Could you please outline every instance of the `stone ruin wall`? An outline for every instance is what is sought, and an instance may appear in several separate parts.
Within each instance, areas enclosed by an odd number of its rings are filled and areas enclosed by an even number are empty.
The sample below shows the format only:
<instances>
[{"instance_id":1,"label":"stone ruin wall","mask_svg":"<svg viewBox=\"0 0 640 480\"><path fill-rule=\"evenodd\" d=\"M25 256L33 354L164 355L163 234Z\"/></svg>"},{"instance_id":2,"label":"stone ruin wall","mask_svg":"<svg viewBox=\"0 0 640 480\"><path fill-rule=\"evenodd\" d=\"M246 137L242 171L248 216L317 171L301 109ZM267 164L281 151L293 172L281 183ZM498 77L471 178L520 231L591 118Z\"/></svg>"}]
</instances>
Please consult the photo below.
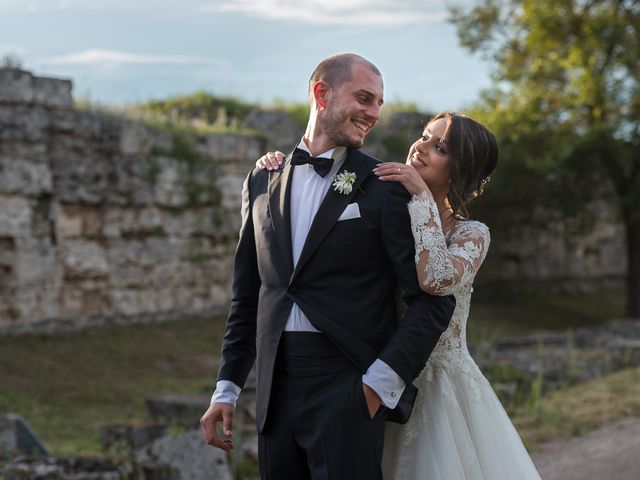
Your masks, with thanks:
<instances>
[{"instance_id":1,"label":"stone ruin wall","mask_svg":"<svg viewBox=\"0 0 640 480\"><path fill-rule=\"evenodd\" d=\"M478 277L478 286L491 285L517 290L538 289L553 292L561 291L586 292L623 287L627 258L624 226L618 219L618 212L614 206L603 201L596 201L586 205L577 217L567 218L552 214L539 207L531 211L513 212L507 217L500 220L499 225L491 225L491 243L488 255Z\"/></svg>"},{"instance_id":2,"label":"stone ruin wall","mask_svg":"<svg viewBox=\"0 0 640 480\"><path fill-rule=\"evenodd\" d=\"M176 137L171 133L111 115L74 109L70 81L36 77L25 71L0 69L0 330L12 331L45 321L53 327L161 316L175 317L193 314L209 314L224 311L229 298L232 258L240 222L240 194L243 178L264 148L262 138L237 135L206 135L192 146L201 158L212 158L194 166L176 155Z\"/></svg>"},{"instance_id":3,"label":"stone ruin wall","mask_svg":"<svg viewBox=\"0 0 640 480\"><path fill-rule=\"evenodd\" d=\"M74 109L70 81L36 77L25 71L0 69L0 333L22 330L38 325L53 329L78 327L87 324L224 312L229 299L232 258L240 222L240 194L243 177L266 147L285 149L297 140L297 127L287 114L264 112L253 115L252 129L265 124L264 137L235 134L205 135L192 146L201 157L212 159L195 166L179 156L176 137L172 133L112 115ZM492 230L492 246L477 283L540 284L559 288L572 287L584 288L620 282L626 269L623 229L610 205L592 204L575 220L552 220L543 211L525 212ZM401 161L390 156L374 136L367 150L384 159ZM416 121L415 114L390 120L390 127Z\"/></svg>"}]
</instances>

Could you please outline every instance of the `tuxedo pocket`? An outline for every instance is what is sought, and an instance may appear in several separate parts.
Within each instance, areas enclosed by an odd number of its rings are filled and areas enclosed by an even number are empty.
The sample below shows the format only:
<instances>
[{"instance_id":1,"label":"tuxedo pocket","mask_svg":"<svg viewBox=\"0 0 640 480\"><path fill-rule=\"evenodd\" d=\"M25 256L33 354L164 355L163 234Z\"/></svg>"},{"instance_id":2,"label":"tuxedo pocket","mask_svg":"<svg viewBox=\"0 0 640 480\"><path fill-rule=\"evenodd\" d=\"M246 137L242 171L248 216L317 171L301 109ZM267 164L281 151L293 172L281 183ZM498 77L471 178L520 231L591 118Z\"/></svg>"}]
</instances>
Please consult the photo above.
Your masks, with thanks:
<instances>
[{"instance_id":1,"label":"tuxedo pocket","mask_svg":"<svg viewBox=\"0 0 640 480\"><path fill-rule=\"evenodd\" d=\"M366 419L370 420L372 419L370 415L366 399L364 392L364 385L362 381L362 375L359 371L357 374L354 390L356 407L362 413L364 413Z\"/></svg>"},{"instance_id":2,"label":"tuxedo pocket","mask_svg":"<svg viewBox=\"0 0 640 480\"><path fill-rule=\"evenodd\" d=\"M348 204L338 219L340 221L352 219L361 218L360 210L358 204L354 202L355 203Z\"/></svg>"}]
</instances>

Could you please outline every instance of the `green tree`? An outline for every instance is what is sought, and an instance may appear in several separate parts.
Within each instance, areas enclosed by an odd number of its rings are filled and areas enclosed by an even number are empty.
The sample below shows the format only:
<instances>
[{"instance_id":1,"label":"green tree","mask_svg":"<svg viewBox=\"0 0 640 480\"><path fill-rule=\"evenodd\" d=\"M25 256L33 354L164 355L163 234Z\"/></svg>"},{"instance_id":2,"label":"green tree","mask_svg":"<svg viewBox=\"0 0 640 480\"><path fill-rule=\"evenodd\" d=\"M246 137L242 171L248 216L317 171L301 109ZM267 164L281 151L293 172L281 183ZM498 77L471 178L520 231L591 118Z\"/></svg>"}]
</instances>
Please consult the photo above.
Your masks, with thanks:
<instances>
[{"instance_id":1,"label":"green tree","mask_svg":"<svg viewBox=\"0 0 640 480\"><path fill-rule=\"evenodd\" d=\"M627 272L627 315L640 318L640 2L632 0L605 1L601 0L485 0L470 10L452 9L452 18L463 46L471 51L483 54L493 65L493 87L483 93L477 114L495 130L499 137L506 172L515 176L509 179L516 189L525 172L545 179L544 186L559 188L542 191L539 182L529 182L523 192L552 198L552 205L566 209L582 204L587 200L608 195L614 200L625 226L628 264Z\"/></svg>"}]
</instances>

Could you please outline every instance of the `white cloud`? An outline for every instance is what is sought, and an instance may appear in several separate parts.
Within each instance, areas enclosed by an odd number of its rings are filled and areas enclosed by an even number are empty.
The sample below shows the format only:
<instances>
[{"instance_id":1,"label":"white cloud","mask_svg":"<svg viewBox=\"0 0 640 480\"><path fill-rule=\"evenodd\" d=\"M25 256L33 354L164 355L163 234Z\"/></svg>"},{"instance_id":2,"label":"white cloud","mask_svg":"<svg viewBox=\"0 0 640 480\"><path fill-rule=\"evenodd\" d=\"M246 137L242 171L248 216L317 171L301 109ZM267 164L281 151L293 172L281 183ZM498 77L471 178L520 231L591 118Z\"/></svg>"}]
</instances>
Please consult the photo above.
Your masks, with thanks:
<instances>
[{"instance_id":1,"label":"white cloud","mask_svg":"<svg viewBox=\"0 0 640 480\"><path fill-rule=\"evenodd\" d=\"M35 12L39 13L48 12L59 10L88 11L101 11L118 9L125 10L142 7L147 8L152 8L161 7L166 9L172 6L172 2L156 0L140 0L134 4L127 0L110 0L108 3L103 0L0 0L0 12L10 13L15 12L20 13L25 12Z\"/></svg>"},{"instance_id":2,"label":"white cloud","mask_svg":"<svg viewBox=\"0 0 640 480\"><path fill-rule=\"evenodd\" d=\"M477 2L478 0L295 0L185 0L178 2L167 0L138 0L133 3L129 0L111 0L107 2L103 0L0 0L0 12L27 12L45 14L52 11L63 10L68 12L89 11L125 11L150 9L167 12L174 10L184 11L189 10L216 12L234 12L268 20L281 21L298 21L310 24L328 26L399 26L411 24L441 22L447 18L447 2L452 1L457 4L465 4Z\"/></svg>"},{"instance_id":3,"label":"white cloud","mask_svg":"<svg viewBox=\"0 0 640 480\"><path fill-rule=\"evenodd\" d=\"M199 7L201 11L220 12L234 12L271 20L283 20L298 21L310 24L320 25L369 26L399 26L420 23L440 22L446 20L448 13L443 5L430 2L420 3L394 0L217 0L212 3L204 4Z\"/></svg>"},{"instance_id":4,"label":"white cloud","mask_svg":"<svg viewBox=\"0 0 640 480\"><path fill-rule=\"evenodd\" d=\"M200 56L176 55L139 54L106 50L94 49L91 49L80 52L48 57L43 57L36 61L42 65L67 66L82 66L87 65L101 67L115 67L127 64L146 65L216 65L225 66L222 60Z\"/></svg>"}]
</instances>

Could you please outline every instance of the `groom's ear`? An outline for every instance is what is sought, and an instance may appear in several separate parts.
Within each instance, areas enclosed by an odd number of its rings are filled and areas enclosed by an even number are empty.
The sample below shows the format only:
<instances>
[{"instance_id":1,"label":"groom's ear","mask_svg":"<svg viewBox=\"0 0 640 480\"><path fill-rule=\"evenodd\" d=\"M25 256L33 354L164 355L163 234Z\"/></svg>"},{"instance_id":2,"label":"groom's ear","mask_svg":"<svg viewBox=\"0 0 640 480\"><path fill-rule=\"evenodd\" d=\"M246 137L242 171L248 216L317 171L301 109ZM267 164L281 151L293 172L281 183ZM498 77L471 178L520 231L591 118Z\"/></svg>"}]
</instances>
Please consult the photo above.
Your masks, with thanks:
<instances>
[{"instance_id":1,"label":"groom's ear","mask_svg":"<svg viewBox=\"0 0 640 480\"><path fill-rule=\"evenodd\" d=\"M329 88L328 84L320 80L313 85L312 93L313 91L313 97L317 105L322 109L326 107Z\"/></svg>"}]
</instances>

